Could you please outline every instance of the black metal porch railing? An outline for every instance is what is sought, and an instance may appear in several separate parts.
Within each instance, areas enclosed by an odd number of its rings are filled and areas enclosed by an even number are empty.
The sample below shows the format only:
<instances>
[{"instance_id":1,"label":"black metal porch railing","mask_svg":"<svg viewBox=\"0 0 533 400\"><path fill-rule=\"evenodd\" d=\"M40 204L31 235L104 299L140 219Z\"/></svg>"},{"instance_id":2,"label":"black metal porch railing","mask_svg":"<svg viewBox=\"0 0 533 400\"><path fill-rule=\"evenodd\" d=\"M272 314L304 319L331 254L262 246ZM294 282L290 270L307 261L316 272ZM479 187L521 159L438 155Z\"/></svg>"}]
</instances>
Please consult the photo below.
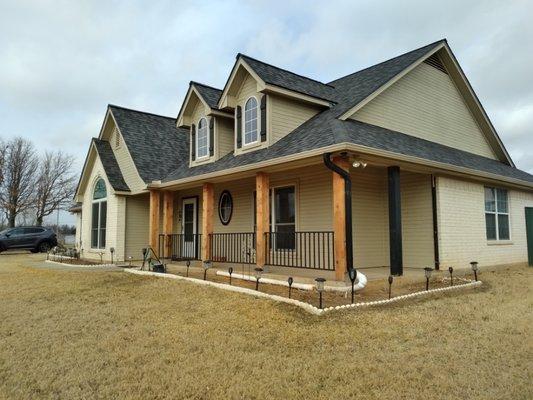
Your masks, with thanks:
<instances>
[{"instance_id":1,"label":"black metal porch railing","mask_svg":"<svg viewBox=\"0 0 533 400\"><path fill-rule=\"evenodd\" d=\"M266 257L266 265L280 266L311 269L334 270L334 232L330 231L314 231L310 232L269 232L265 234L267 242Z\"/></svg>"},{"instance_id":2,"label":"black metal porch railing","mask_svg":"<svg viewBox=\"0 0 533 400\"><path fill-rule=\"evenodd\" d=\"M186 260L199 260L201 257L201 234L159 234L159 257L168 258L175 261Z\"/></svg>"},{"instance_id":3,"label":"black metal porch railing","mask_svg":"<svg viewBox=\"0 0 533 400\"><path fill-rule=\"evenodd\" d=\"M255 233L251 232L242 232L240 233L214 233L210 235L211 253L211 260L215 262L239 263L246 264L253 264L256 262L255 251L256 242L255 241Z\"/></svg>"}]
</instances>

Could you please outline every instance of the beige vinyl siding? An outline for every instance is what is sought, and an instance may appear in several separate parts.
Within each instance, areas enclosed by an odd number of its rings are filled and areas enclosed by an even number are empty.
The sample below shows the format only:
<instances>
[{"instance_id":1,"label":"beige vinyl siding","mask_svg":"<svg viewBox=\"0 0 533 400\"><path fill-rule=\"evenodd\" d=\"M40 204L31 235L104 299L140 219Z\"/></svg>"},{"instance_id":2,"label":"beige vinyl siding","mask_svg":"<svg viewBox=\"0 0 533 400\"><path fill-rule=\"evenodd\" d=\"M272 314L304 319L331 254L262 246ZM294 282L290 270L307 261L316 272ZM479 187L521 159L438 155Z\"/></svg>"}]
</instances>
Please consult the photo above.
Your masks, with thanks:
<instances>
[{"instance_id":1,"label":"beige vinyl siding","mask_svg":"<svg viewBox=\"0 0 533 400\"><path fill-rule=\"evenodd\" d=\"M352 182L353 242L355 267L372 267L389 265L389 240L388 217L387 177L385 168L374 168L370 166L364 169L353 169L351 174Z\"/></svg>"},{"instance_id":2,"label":"beige vinyl siding","mask_svg":"<svg viewBox=\"0 0 533 400\"><path fill-rule=\"evenodd\" d=\"M90 172L87 185L82 202L81 240L82 256L83 258L100 260L100 252L104 252L104 260L110 261L110 254L109 249L113 247L118 250L115 257L123 258L123 248L118 242L118 236L122 236L122 229L117 224L119 217L123 212L124 202L115 195L105 173L99 157L93 155L87 166ZM106 236L106 245L105 249L91 249L92 207L92 201L94 185L99 177L103 178L106 184L107 194L107 213Z\"/></svg>"},{"instance_id":3,"label":"beige vinyl siding","mask_svg":"<svg viewBox=\"0 0 533 400\"><path fill-rule=\"evenodd\" d=\"M504 242L488 242L486 238L486 231L484 207L484 185L479 183L445 177L438 177L437 185L439 242L441 265L445 268L450 266L464 268L469 268L469 261L479 261L481 268L485 266L518 263L525 263L527 259L527 247L525 225L525 207L533 207L533 193L514 190L508 190L508 194L510 217L510 241Z\"/></svg>"},{"instance_id":4,"label":"beige vinyl siding","mask_svg":"<svg viewBox=\"0 0 533 400\"><path fill-rule=\"evenodd\" d=\"M217 147L217 159L221 158L229 153L233 152L234 148L234 120L229 118L216 117L215 121L216 129L215 135L218 144Z\"/></svg>"},{"instance_id":5,"label":"beige vinyl siding","mask_svg":"<svg viewBox=\"0 0 533 400\"><path fill-rule=\"evenodd\" d=\"M253 211L253 192L255 189L255 178L247 178L239 180L214 185L214 198L215 209L213 214L214 218L213 228L215 233L254 232ZM231 194L233 201L233 211L231 219L228 225L223 225L220 220L218 212L218 204L221 194L224 190L228 190Z\"/></svg>"},{"instance_id":6,"label":"beige vinyl siding","mask_svg":"<svg viewBox=\"0 0 533 400\"><path fill-rule=\"evenodd\" d=\"M496 159L495 154L476 122L455 85L448 75L427 64L422 63L355 113L351 118L356 120L412 135L421 138L490 158Z\"/></svg>"},{"instance_id":7,"label":"beige vinyl siding","mask_svg":"<svg viewBox=\"0 0 533 400\"><path fill-rule=\"evenodd\" d=\"M405 171L401 171L401 192L402 226L403 262L405 267L415 268L434 267L433 229L433 213L431 187L431 179L430 175L418 174Z\"/></svg>"},{"instance_id":8,"label":"beige vinyl siding","mask_svg":"<svg viewBox=\"0 0 533 400\"><path fill-rule=\"evenodd\" d=\"M143 194L136 196L131 196L126 198L126 219L125 254L126 261L130 255L135 260L142 259L142 248L148 247L149 237L149 194Z\"/></svg>"},{"instance_id":9,"label":"beige vinyl siding","mask_svg":"<svg viewBox=\"0 0 533 400\"><path fill-rule=\"evenodd\" d=\"M267 111L269 119L269 123L270 143L273 144L291 132L299 126L314 116L320 111L319 107L304 103L281 96L269 95L267 106Z\"/></svg>"}]
</instances>

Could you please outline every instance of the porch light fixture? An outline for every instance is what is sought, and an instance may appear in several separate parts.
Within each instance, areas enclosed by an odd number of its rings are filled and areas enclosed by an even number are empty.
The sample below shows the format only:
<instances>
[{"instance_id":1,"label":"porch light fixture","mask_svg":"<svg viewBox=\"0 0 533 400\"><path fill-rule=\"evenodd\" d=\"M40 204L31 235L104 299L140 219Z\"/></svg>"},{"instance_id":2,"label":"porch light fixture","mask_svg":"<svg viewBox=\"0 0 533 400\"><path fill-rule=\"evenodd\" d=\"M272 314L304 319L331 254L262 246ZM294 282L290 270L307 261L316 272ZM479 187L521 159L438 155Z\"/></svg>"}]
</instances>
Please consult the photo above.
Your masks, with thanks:
<instances>
[{"instance_id":1,"label":"porch light fixture","mask_svg":"<svg viewBox=\"0 0 533 400\"><path fill-rule=\"evenodd\" d=\"M354 301L354 287L357 276L357 272L355 268L351 268L348 273L350 281L351 281L351 302L353 305Z\"/></svg>"},{"instance_id":2,"label":"porch light fixture","mask_svg":"<svg viewBox=\"0 0 533 400\"><path fill-rule=\"evenodd\" d=\"M474 273L475 281L477 281L478 280L477 275L478 267L478 263L477 261L473 261L471 262L470 262L472 270Z\"/></svg>"},{"instance_id":3,"label":"porch light fixture","mask_svg":"<svg viewBox=\"0 0 533 400\"><path fill-rule=\"evenodd\" d=\"M229 275L229 285L231 285L231 284L233 269L232 267L229 267L228 271Z\"/></svg>"},{"instance_id":4,"label":"porch light fixture","mask_svg":"<svg viewBox=\"0 0 533 400\"><path fill-rule=\"evenodd\" d=\"M320 277L315 279L317 291L319 292L319 308L321 309L323 308L322 293L323 293L326 279Z\"/></svg>"},{"instance_id":5,"label":"porch light fixture","mask_svg":"<svg viewBox=\"0 0 533 400\"><path fill-rule=\"evenodd\" d=\"M263 271L263 269L259 267L258 267L254 269L255 271L256 284L255 288L256 292L259 288L259 281L262 275Z\"/></svg>"},{"instance_id":6,"label":"porch light fixture","mask_svg":"<svg viewBox=\"0 0 533 400\"><path fill-rule=\"evenodd\" d=\"M393 276L391 275L389 275L388 280L389 287L388 294L388 298L391 299L391 289L393 281Z\"/></svg>"},{"instance_id":7,"label":"porch light fixture","mask_svg":"<svg viewBox=\"0 0 533 400\"><path fill-rule=\"evenodd\" d=\"M289 291L289 295L288 296L290 300L291 297L291 291L293 282L293 278L291 277L288 278Z\"/></svg>"},{"instance_id":8,"label":"porch light fixture","mask_svg":"<svg viewBox=\"0 0 533 400\"><path fill-rule=\"evenodd\" d=\"M203 262L204 272L204 276L203 280L205 281L207 276L207 272L212 266L212 262L209 260L207 260Z\"/></svg>"},{"instance_id":9,"label":"porch light fixture","mask_svg":"<svg viewBox=\"0 0 533 400\"><path fill-rule=\"evenodd\" d=\"M362 167L363 169L366 168L367 164L367 163L360 160L355 160L352 165L355 169L356 168Z\"/></svg>"},{"instance_id":10,"label":"porch light fixture","mask_svg":"<svg viewBox=\"0 0 533 400\"><path fill-rule=\"evenodd\" d=\"M111 260L111 264L115 263L114 262L114 258L115 248L113 247L110 248Z\"/></svg>"},{"instance_id":11,"label":"porch light fixture","mask_svg":"<svg viewBox=\"0 0 533 400\"><path fill-rule=\"evenodd\" d=\"M426 291L429 290L429 280L433 271L433 269L429 267L425 267L424 270L425 275L426 279Z\"/></svg>"},{"instance_id":12,"label":"porch light fixture","mask_svg":"<svg viewBox=\"0 0 533 400\"><path fill-rule=\"evenodd\" d=\"M453 286L453 267L450 266L448 270L449 270L450 276L451 286Z\"/></svg>"}]
</instances>

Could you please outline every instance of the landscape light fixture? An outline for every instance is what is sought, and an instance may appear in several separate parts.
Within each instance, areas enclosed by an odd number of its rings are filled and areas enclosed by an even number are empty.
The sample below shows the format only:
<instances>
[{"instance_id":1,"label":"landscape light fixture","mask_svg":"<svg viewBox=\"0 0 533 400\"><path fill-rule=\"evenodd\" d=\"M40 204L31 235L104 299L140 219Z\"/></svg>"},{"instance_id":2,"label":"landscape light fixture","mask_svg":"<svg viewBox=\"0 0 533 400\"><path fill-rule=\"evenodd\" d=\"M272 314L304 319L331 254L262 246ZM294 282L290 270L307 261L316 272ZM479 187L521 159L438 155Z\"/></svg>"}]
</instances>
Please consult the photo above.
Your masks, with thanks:
<instances>
[{"instance_id":1,"label":"landscape light fixture","mask_svg":"<svg viewBox=\"0 0 533 400\"><path fill-rule=\"evenodd\" d=\"M389 275L388 280L389 287L388 294L388 298L391 299L391 289L393 281L393 276L391 275Z\"/></svg>"},{"instance_id":2,"label":"landscape light fixture","mask_svg":"<svg viewBox=\"0 0 533 400\"><path fill-rule=\"evenodd\" d=\"M186 277L190 276L189 275L189 269L191 262L192 261L188 260L186 262Z\"/></svg>"},{"instance_id":3,"label":"landscape light fixture","mask_svg":"<svg viewBox=\"0 0 533 400\"><path fill-rule=\"evenodd\" d=\"M425 275L426 279L426 291L429 290L429 280L431 276L433 269L429 267L425 267L424 270Z\"/></svg>"},{"instance_id":4,"label":"landscape light fixture","mask_svg":"<svg viewBox=\"0 0 533 400\"><path fill-rule=\"evenodd\" d=\"M229 285L231 285L232 278L233 268L234 267L229 267L228 271L229 275Z\"/></svg>"},{"instance_id":5,"label":"landscape light fixture","mask_svg":"<svg viewBox=\"0 0 533 400\"><path fill-rule=\"evenodd\" d=\"M450 266L448 270L449 270L451 283L451 286L453 286L453 267Z\"/></svg>"},{"instance_id":6,"label":"landscape light fixture","mask_svg":"<svg viewBox=\"0 0 533 400\"><path fill-rule=\"evenodd\" d=\"M128 256L128 264L131 269L132 261L132 256Z\"/></svg>"},{"instance_id":7,"label":"landscape light fixture","mask_svg":"<svg viewBox=\"0 0 533 400\"><path fill-rule=\"evenodd\" d=\"M326 279L320 277L315 279L317 291L319 292L319 308L321 309L323 308L322 293L323 293Z\"/></svg>"},{"instance_id":8,"label":"landscape light fixture","mask_svg":"<svg viewBox=\"0 0 533 400\"><path fill-rule=\"evenodd\" d=\"M209 260L207 260L203 262L204 272L204 276L203 280L205 281L207 276L207 272L212 266L212 262Z\"/></svg>"},{"instance_id":9,"label":"landscape light fixture","mask_svg":"<svg viewBox=\"0 0 533 400\"><path fill-rule=\"evenodd\" d=\"M259 267L258 267L254 269L255 271L256 284L255 288L256 292L259 288L259 281L262 275L263 271L263 269Z\"/></svg>"},{"instance_id":10,"label":"landscape light fixture","mask_svg":"<svg viewBox=\"0 0 533 400\"><path fill-rule=\"evenodd\" d=\"M354 287L357 276L357 272L355 268L351 268L348 272L349 278L351 282L351 302L353 305L354 301Z\"/></svg>"},{"instance_id":11,"label":"landscape light fixture","mask_svg":"<svg viewBox=\"0 0 533 400\"><path fill-rule=\"evenodd\" d=\"M473 261L471 262L470 262L472 270L474 273L475 281L477 281L478 280L477 275L478 267L478 263L477 261Z\"/></svg>"},{"instance_id":12,"label":"landscape light fixture","mask_svg":"<svg viewBox=\"0 0 533 400\"><path fill-rule=\"evenodd\" d=\"M115 263L114 262L114 256L115 248L113 247L110 248L111 260L111 264Z\"/></svg>"},{"instance_id":13,"label":"landscape light fixture","mask_svg":"<svg viewBox=\"0 0 533 400\"><path fill-rule=\"evenodd\" d=\"M291 291L293 282L293 278L291 277L288 278L289 294L289 300L291 297Z\"/></svg>"}]
</instances>

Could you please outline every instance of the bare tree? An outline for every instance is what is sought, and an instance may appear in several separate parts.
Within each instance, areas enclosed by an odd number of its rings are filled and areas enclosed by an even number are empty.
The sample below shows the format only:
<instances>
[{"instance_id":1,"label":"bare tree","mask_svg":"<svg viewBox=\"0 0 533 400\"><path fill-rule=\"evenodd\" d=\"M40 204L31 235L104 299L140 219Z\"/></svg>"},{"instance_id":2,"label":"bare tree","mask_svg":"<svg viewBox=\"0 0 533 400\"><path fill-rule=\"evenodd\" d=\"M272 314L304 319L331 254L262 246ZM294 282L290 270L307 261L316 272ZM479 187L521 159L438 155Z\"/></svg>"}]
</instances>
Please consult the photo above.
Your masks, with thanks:
<instances>
[{"instance_id":1,"label":"bare tree","mask_svg":"<svg viewBox=\"0 0 533 400\"><path fill-rule=\"evenodd\" d=\"M7 144L1 137L0 140L0 188L2 184L4 179L5 163L6 154L7 148Z\"/></svg>"},{"instance_id":2,"label":"bare tree","mask_svg":"<svg viewBox=\"0 0 533 400\"><path fill-rule=\"evenodd\" d=\"M33 144L29 141L22 138L14 138L8 142L4 157L4 166L3 181L0 186L0 206L4 211L7 217L9 227L14 227L16 221L17 215L31 208L33 204L35 175L38 164Z\"/></svg>"},{"instance_id":3,"label":"bare tree","mask_svg":"<svg viewBox=\"0 0 533 400\"><path fill-rule=\"evenodd\" d=\"M44 218L49 215L58 210L65 209L71 202L74 194L76 181L76 176L73 172L73 168L74 158L60 151L55 152L46 152L41 160L39 164L39 171L35 189L35 197L36 225L42 226Z\"/></svg>"}]
</instances>

